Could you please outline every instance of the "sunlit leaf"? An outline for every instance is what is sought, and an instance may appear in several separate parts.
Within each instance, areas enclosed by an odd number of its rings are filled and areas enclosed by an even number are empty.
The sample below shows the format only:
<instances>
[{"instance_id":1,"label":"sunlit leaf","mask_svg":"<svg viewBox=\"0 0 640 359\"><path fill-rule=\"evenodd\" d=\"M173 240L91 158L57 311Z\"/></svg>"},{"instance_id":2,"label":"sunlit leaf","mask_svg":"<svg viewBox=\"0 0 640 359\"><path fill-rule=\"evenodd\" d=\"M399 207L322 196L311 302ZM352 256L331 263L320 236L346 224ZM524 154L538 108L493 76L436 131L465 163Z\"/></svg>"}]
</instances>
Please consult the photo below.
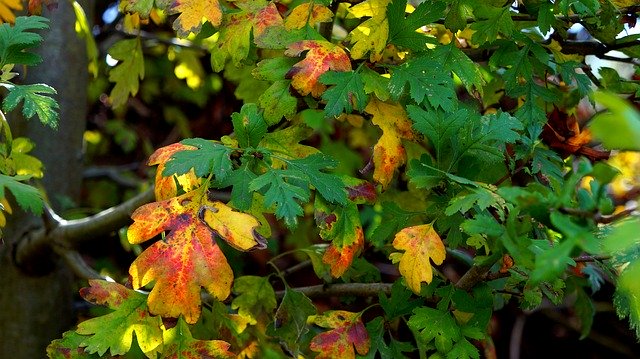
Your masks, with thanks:
<instances>
[{"instance_id":1,"label":"sunlit leaf","mask_svg":"<svg viewBox=\"0 0 640 359\"><path fill-rule=\"evenodd\" d=\"M143 79L145 75L145 68L141 43L139 38L132 39L124 39L117 42L109 49L109 55L114 59L121 62L109 71L109 81L116 83L112 90L109 98L113 107L119 107L125 104L129 96L137 94L139 87L139 81Z\"/></svg>"},{"instance_id":2,"label":"sunlit leaf","mask_svg":"<svg viewBox=\"0 0 640 359\"><path fill-rule=\"evenodd\" d=\"M361 23L350 33L348 38L350 42L354 44L351 49L351 57L354 59L360 59L370 52L370 62L376 62L380 60L388 39L389 33L389 23L386 14L386 8L391 0L367 0L349 8L348 10L355 18L361 18L366 16L370 18Z\"/></svg>"},{"instance_id":3,"label":"sunlit leaf","mask_svg":"<svg viewBox=\"0 0 640 359\"><path fill-rule=\"evenodd\" d=\"M163 332L164 347L162 353L162 358L172 359L191 358L231 359L236 357L234 354L228 351L230 344L224 341L218 340L199 340L193 338L186 322L180 317L176 326Z\"/></svg>"},{"instance_id":4,"label":"sunlit leaf","mask_svg":"<svg viewBox=\"0 0 640 359\"><path fill-rule=\"evenodd\" d=\"M205 1L195 0L175 0L169 10L169 14L180 14L173 23L173 27L180 37L186 37L190 32L197 33L201 30L203 19L208 21L215 26L221 25L222 17L222 10L218 0L209 0Z\"/></svg>"},{"instance_id":5,"label":"sunlit leaf","mask_svg":"<svg viewBox=\"0 0 640 359\"><path fill-rule=\"evenodd\" d=\"M325 6L320 4L315 4L312 2L305 2L295 7L287 17L285 20L285 27L287 30L300 29L308 25L312 27L319 23L331 21L333 17L333 12Z\"/></svg>"}]
</instances>

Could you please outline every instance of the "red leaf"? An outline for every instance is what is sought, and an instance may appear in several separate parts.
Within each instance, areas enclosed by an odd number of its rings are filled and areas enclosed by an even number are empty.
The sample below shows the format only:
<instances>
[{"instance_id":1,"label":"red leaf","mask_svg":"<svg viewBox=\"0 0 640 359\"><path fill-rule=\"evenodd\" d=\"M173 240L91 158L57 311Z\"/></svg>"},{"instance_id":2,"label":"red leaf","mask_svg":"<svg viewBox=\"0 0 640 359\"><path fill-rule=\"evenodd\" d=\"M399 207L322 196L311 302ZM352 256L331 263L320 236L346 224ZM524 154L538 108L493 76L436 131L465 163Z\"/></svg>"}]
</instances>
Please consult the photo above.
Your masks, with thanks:
<instances>
[{"instance_id":1,"label":"red leaf","mask_svg":"<svg viewBox=\"0 0 640 359\"><path fill-rule=\"evenodd\" d=\"M326 328L332 328L332 330L316 335L312 340L310 346L310 350L321 353L315 359L334 358L341 358L348 359L355 358L355 352L361 355L367 354L370 346L370 338L360 318L360 313L354 313L346 311L327 311L323 315L314 317L314 323L319 326Z\"/></svg>"},{"instance_id":2,"label":"red leaf","mask_svg":"<svg viewBox=\"0 0 640 359\"><path fill-rule=\"evenodd\" d=\"M342 48L327 41L309 40L305 40L291 44L285 52L286 56L299 56L303 51L308 50L306 57L301 61L295 64L285 77L292 79L292 86L303 96L310 93L316 97L320 96L325 90L325 86L318 82L319 77L324 73L330 70L341 71L348 71L352 70L351 64L348 56Z\"/></svg>"}]
</instances>

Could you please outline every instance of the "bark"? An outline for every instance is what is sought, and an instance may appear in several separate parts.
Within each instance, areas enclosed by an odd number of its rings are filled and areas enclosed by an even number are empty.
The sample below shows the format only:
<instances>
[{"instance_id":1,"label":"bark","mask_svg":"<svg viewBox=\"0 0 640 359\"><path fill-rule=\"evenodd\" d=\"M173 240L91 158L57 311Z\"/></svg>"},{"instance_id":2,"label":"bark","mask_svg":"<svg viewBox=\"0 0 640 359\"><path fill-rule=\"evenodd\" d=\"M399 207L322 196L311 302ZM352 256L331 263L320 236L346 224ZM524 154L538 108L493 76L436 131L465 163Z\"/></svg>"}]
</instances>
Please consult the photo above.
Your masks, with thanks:
<instances>
[{"instance_id":1,"label":"bark","mask_svg":"<svg viewBox=\"0 0 640 359\"><path fill-rule=\"evenodd\" d=\"M29 359L46 357L45 348L54 339L61 337L62 332L71 328L74 320L72 304L74 292L73 276L51 249L44 244L36 254L17 264L13 254L18 242L43 230L43 220L26 214L10 216L3 244L0 248L0 334L0 358ZM58 92L57 98L60 104L60 119L59 128L55 130L42 126L37 119L19 122L13 127L14 135L28 136L36 143L35 155L42 160L45 166L45 176L42 182L54 209L59 209L62 198L77 199L80 193L82 136L85 126L86 109L87 65L84 43L77 37L74 29L75 17L71 1L58 1L58 8L49 13L45 8L44 15L51 20L51 29L44 33L44 42L38 51L43 57L44 63L27 71L27 82L34 83L42 82L53 86Z\"/></svg>"}]
</instances>

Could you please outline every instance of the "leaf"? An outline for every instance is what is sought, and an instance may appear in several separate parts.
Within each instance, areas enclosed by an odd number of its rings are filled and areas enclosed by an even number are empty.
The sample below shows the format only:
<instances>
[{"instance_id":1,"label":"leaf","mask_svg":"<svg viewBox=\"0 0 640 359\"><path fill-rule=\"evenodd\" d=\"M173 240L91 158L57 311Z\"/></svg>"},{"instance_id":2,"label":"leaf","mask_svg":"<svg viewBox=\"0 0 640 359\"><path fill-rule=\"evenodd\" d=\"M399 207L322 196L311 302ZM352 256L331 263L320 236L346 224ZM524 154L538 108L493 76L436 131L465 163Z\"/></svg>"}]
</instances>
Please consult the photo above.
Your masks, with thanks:
<instances>
[{"instance_id":1,"label":"leaf","mask_svg":"<svg viewBox=\"0 0 640 359\"><path fill-rule=\"evenodd\" d=\"M625 150L640 150L640 113L629 104L615 95L604 92L596 92L593 96L594 100L608 108L610 112L596 114L589 127L592 132L594 137L602 142L607 148ZM625 134L623 137L619 134Z\"/></svg>"},{"instance_id":2,"label":"leaf","mask_svg":"<svg viewBox=\"0 0 640 359\"><path fill-rule=\"evenodd\" d=\"M187 358L231 359L236 357L234 354L228 351L230 344L221 340L198 340L193 338L186 322L180 317L176 326L163 332L164 347L162 353L162 358L170 359Z\"/></svg>"},{"instance_id":3,"label":"leaf","mask_svg":"<svg viewBox=\"0 0 640 359\"><path fill-rule=\"evenodd\" d=\"M283 26L283 20L278 11L275 5L264 0L250 1L235 1L234 3L240 10L226 15L220 29L218 40L211 49L211 63L214 71L221 71L229 58L235 66L240 66L249 54L252 36L256 43L259 43L259 39L267 27L276 26Z\"/></svg>"},{"instance_id":4,"label":"leaf","mask_svg":"<svg viewBox=\"0 0 640 359\"><path fill-rule=\"evenodd\" d=\"M232 121L236 138L240 147L242 148L251 147L256 147L267 132L267 124L258 111L257 104L246 104L242 106L240 113L232 113Z\"/></svg>"},{"instance_id":5,"label":"leaf","mask_svg":"<svg viewBox=\"0 0 640 359\"><path fill-rule=\"evenodd\" d=\"M313 27L319 23L332 21L333 13L330 9L323 5L315 4L312 2L307 2L299 5L294 8L287 17L284 24L286 30L301 29L308 25L308 26Z\"/></svg>"},{"instance_id":6,"label":"leaf","mask_svg":"<svg viewBox=\"0 0 640 359\"><path fill-rule=\"evenodd\" d=\"M343 205L346 204L346 191L343 183L340 177L334 174L322 172L325 171L331 171L337 167L337 162L332 158L321 153L315 153L303 158L290 160L285 160L288 170L297 170L307 176L307 180L326 201Z\"/></svg>"},{"instance_id":7,"label":"leaf","mask_svg":"<svg viewBox=\"0 0 640 359\"><path fill-rule=\"evenodd\" d=\"M101 357L97 354L91 354L86 352L80 345L86 337L82 335L78 334L74 331L68 331L64 333L62 338L54 340L47 346L46 350L48 358L53 359L97 359Z\"/></svg>"},{"instance_id":8,"label":"leaf","mask_svg":"<svg viewBox=\"0 0 640 359\"><path fill-rule=\"evenodd\" d=\"M394 263L400 262L399 269L401 275L405 278L407 286L415 293L419 295L422 282L431 283L433 276L429 258L437 265L442 264L446 254L444 245L438 234L436 233L431 224L425 224L406 228L396 234L393 243L393 247L398 250L404 251L404 253L396 252L391 254L390 257Z\"/></svg>"},{"instance_id":9,"label":"leaf","mask_svg":"<svg viewBox=\"0 0 640 359\"><path fill-rule=\"evenodd\" d=\"M197 177L206 177L213 173L217 181L224 181L234 168L230 156L233 150L225 145L212 141L206 140L199 138L193 138L181 141L181 144L188 146L195 147L195 150L187 149L177 152L172 155L170 160L166 162L162 175L167 176L174 174L181 175L193 170Z\"/></svg>"},{"instance_id":10,"label":"leaf","mask_svg":"<svg viewBox=\"0 0 640 359\"><path fill-rule=\"evenodd\" d=\"M314 147L299 144L299 142L307 139L313 135L314 131L309 127L302 125L293 125L286 128L267 133L264 137L259 146L288 159L303 158L318 152L318 150ZM277 159L273 159L273 167L278 168L284 166L284 162Z\"/></svg>"},{"instance_id":11,"label":"leaf","mask_svg":"<svg viewBox=\"0 0 640 359\"><path fill-rule=\"evenodd\" d=\"M454 344L451 350L447 354L447 359L479 359L480 357L478 349L471 343L465 338L463 338Z\"/></svg>"},{"instance_id":12,"label":"leaf","mask_svg":"<svg viewBox=\"0 0 640 359\"><path fill-rule=\"evenodd\" d=\"M361 355L365 355L369 351L370 341L369 336L361 320L360 313L356 313L340 310L328 311L319 316L314 316L313 323L324 328L331 328L331 330L316 335L311 341L310 348L312 351L319 352L317 359L324 359L339 358L350 359L355 358L355 352Z\"/></svg>"},{"instance_id":13,"label":"leaf","mask_svg":"<svg viewBox=\"0 0 640 359\"><path fill-rule=\"evenodd\" d=\"M218 0L209 0L205 1L193 0L175 0L172 5L168 10L168 14L180 14L173 23L173 27L180 37L187 37L191 33L197 34L201 28L203 18L215 26L219 26L222 21L222 10Z\"/></svg>"},{"instance_id":14,"label":"leaf","mask_svg":"<svg viewBox=\"0 0 640 359\"><path fill-rule=\"evenodd\" d=\"M410 140L414 139L414 135L411 129L411 123L408 118L406 113L401 105L380 101L373 97L365 109L366 112L373 115L372 123L380 128L384 132L374 147L373 162L375 167L373 177L375 181L381 184L384 190L389 185L393 177L394 173L400 166L406 162L406 151L401 140L406 139Z\"/></svg>"},{"instance_id":15,"label":"leaf","mask_svg":"<svg viewBox=\"0 0 640 359\"><path fill-rule=\"evenodd\" d=\"M389 23L386 13L386 8L391 0L367 0L358 4L348 8L349 13L358 19L366 16L370 18L359 24L355 29L351 31L347 38L353 45L351 48L351 57L354 59L360 59L364 58L366 54L370 52L370 62L378 62L382 57L382 53L386 46L389 33Z\"/></svg>"},{"instance_id":16,"label":"leaf","mask_svg":"<svg viewBox=\"0 0 640 359\"><path fill-rule=\"evenodd\" d=\"M439 64L428 57L423 56L412 59L401 65L391 67L392 73L388 89L393 99L397 100L403 95L406 87L409 86L409 95L416 103L420 104L429 105L435 109L440 108L448 112L453 111L456 106L457 100L452 77L447 72L440 69Z\"/></svg>"},{"instance_id":17,"label":"leaf","mask_svg":"<svg viewBox=\"0 0 640 359\"><path fill-rule=\"evenodd\" d=\"M109 55L114 59L121 62L117 65L109 70L109 81L116 82L109 97L112 105L115 109L125 104L130 94L135 96L139 89L139 84L145 75L144 59L140 40L138 37L133 39L124 39L117 42L109 48Z\"/></svg>"},{"instance_id":18,"label":"leaf","mask_svg":"<svg viewBox=\"0 0 640 359\"><path fill-rule=\"evenodd\" d=\"M426 344L433 340L438 351L446 353L453 349L453 343L461 339L460 329L454 319L448 311L443 311L427 307L421 307L415 309L411 317L408 322L408 326L419 333L418 339Z\"/></svg>"},{"instance_id":19,"label":"leaf","mask_svg":"<svg viewBox=\"0 0 640 359\"><path fill-rule=\"evenodd\" d=\"M522 123L515 117L503 112L496 114L486 115L477 120L468 120L463 127L458 135L456 146L457 149L456 158L459 159L466 155L471 156L480 161L487 163L495 163L504 160L506 143L515 143L520 137L519 131L524 129Z\"/></svg>"},{"instance_id":20,"label":"leaf","mask_svg":"<svg viewBox=\"0 0 640 359\"><path fill-rule=\"evenodd\" d=\"M331 241L331 245L326 250L322 258L324 263L329 265L331 275L336 278L341 277L351 265L355 256L362 250L364 243L364 237L363 230L357 206L353 203L349 203L345 206L337 206L333 211L320 201L316 201L316 210L315 217L317 226L320 228L320 234L321 238L327 241Z\"/></svg>"},{"instance_id":21,"label":"leaf","mask_svg":"<svg viewBox=\"0 0 640 359\"><path fill-rule=\"evenodd\" d=\"M199 216L209 228L226 241L229 245L238 250L247 251L266 248L266 239L261 236L256 230L261 224L254 216L244 213L235 211L230 207L219 201L215 201L202 206L199 213Z\"/></svg>"},{"instance_id":22,"label":"leaf","mask_svg":"<svg viewBox=\"0 0 640 359\"><path fill-rule=\"evenodd\" d=\"M316 315L316 309L311 300L302 293L293 290L287 287L283 298L275 314L274 321L274 335L278 338L285 348L293 357L297 357L300 352L300 346L302 337L309 331L307 324L307 318L312 315Z\"/></svg>"},{"instance_id":23,"label":"leaf","mask_svg":"<svg viewBox=\"0 0 640 359\"><path fill-rule=\"evenodd\" d=\"M405 228L411 219L416 216L417 212L411 212L399 207L395 201L384 201L381 205L382 208L381 213L381 224L376 227L374 231L368 239L377 247L381 247L387 244L387 240L390 236L394 235L403 228Z\"/></svg>"},{"instance_id":24,"label":"leaf","mask_svg":"<svg viewBox=\"0 0 640 359\"><path fill-rule=\"evenodd\" d=\"M474 14L478 20L471 25L471 29L475 31L472 36L473 43L480 45L497 39L499 34L509 37L515 31L515 26L511 16L511 10L510 5L502 7L495 7L490 4L483 4L475 8Z\"/></svg>"},{"instance_id":25,"label":"leaf","mask_svg":"<svg viewBox=\"0 0 640 359\"><path fill-rule=\"evenodd\" d=\"M344 72L328 71L321 75L319 79L322 84L327 85L335 85L327 90L322 94L322 99L328 102L324 108L325 116L330 117L336 117L344 113L350 113L354 110L362 111L367 103L368 97L364 91L364 86L360 73L352 71Z\"/></svg>"},{"instance_id":26,"label":"leaf","mask_svg":"<svg viewBox=\"0 0 640 359\"><path fill-rule=\"evenodd\" d=\"M417 307L421 306L424 302L421 300L410 300L412 292L407 290L398 279L393 285L391 289L391 293L389 298L383 293L379 293L378 297L379 297L380 304L385 313L385 317L390 320L409 314Z\"/></svg>"},{"instance_id":27,"label":"leaf","mask_svg":"<svg viewBox=\"0 0 640 359\"><path fill-rule=\"evenodd\" d=\"M20 102L24 101L22 112L26 119L30 119L36 114L42 124L47 125L54 129L57 128L59 118L58 113L59 106L57 102L51 95L57 94L56 89L44 84L19 85L7 84L1 84L10 91L3 101L3 110L7 112L11 111L17 107Z\"/></svg>"},{"instance_id":28,"label":"leaf","mask_svg":"<svg viewBox=\"0 0 640 359\"><path fill-rule=\"evenodd\" d=\"M89 280L90 287L81 288L80 294L84 299L95 304L106 306L114 311L108 314L81 322L76 330L77 334L86 335L80 344L88 353L98 353L101 357L108 349L111 356L122 355L130 351L134 333L139 346L146 355L155 357L155 353L161 348L162 343L161 317L149 315L147 304L147 296L143 294L127 288L117 283L100 280Z\"/></svg>"},{"instance_id":29,"label":"leaf","mask_svg":"<svg viewBox=\"0 0 640 359\"><path fill-rule=\"evenodd\" d=\"M121 12L126 13L135 13L139 14L142 19L148 19L152 9L153 9L155 0L128 0L120 2L120 8Z\"/></svg>"},{"instance_id":30,"label":"leaf","mask_svg":"<svg viewBox=\"0 0 640 359\"><path fill-rule=\"evenodd\" d=\"M366 324L366 329L370 336L370 350L364 358L369 359L378 358L377 353L379 353L381 358L387 359L394 358L407 358L401 353L409 351L413 351L415 349L409 342L399 342L392 338L391 339L391 343L389 346L385 341L384 337L385 329L385 322L382 317L377 317Z\"/></svg>"},{"instance_id":31,"label":"leaf","mask_svg":"<svg viewBox=\"0 0 640 359\"><path fill-rule=\"evenodd\" d=\"M286 78L293 80L291 84L300 94L304 96L310 93L315 97L320 96L326 87L320 83L318 83L319 77L324 73L330 70L339 71L352 71L350 60L348 56L342 48L327 41L317 40L305 40L296 42L288 46L285 55L290 56L299 56L304 51L308 50L305 58L293 66L286 75Z\"/></svg>"},{"instance_id":32,"label":"leaf","mask_svg":"<svg viewBox=\"0 0 640 359\"><path fill-rule=\"evenodd\" d=\"M148 300L150 312L157 315L176 318L183 314L187 323L195 323L200 315L200 287L203 287L218 300L225 300L230 293L233 274L223 254L216 243L214 234L208 226L200 220L199 213L202 206L216 206L206 199L206 194L201 191L192 191L181 196L158 202L154 202L138 208L132 215L134 222L128 229L127 236L130 243L135 244L143 242L152 238L164 231L169 231L163 239L152 244L133 262L129 270L133 287L137 289L155 281Z\"/></svg>"},{"instance_id":33,"label":"leaf","mask_svg":"<svg viewBox=\"0 0 640 359\"><path fill-rule=\"evenodd\" d=\"M258 103L264 111L263 115L268 124L272 125L278 123L284 116L286 119L290 119L295 116L297 109L297 99L291 94L290 89L291 80L280 80L275 82L264 92L259 96Z\"/></svg>"},{"instance_id":34,"label":"leaf","mask_svg":"<svg viewBox=\"0 0 640 359\"><path fill-rule=\"evenodd\" d=\"M179 183L185 192L191 191L198 186L199 181L192 170L184 174L164 176L165 166L166 162L170 160L175 153L187 150L195 150L196 147L185 145L181 143L175 143L170 145L159 148L149 157L147 164L151 166L158 165L156 170L154 191L156 200L163 200L175 197L178 193L178 188L177 183Z\"/></svg>"},{"instance_id":35,"label":"leaf","mask_svg":"<svg viewBox=\"0 0 640 359\"><path fill-rule=\"evenodd\" d=\"M638 295L640 292L640 283L637 279L640 274L640 261L636 260L630 264L623 271L618 278L616 286L616 290L614 296L614 304L619 318L628 317L630 322L630 327L635 330L636 336L640 338L640 296Z\"/></svg>"},{"instance_id":36,"label":"leaf","mask_svg":"<svg viewBox=\"0 0 640 359\"><path fill-rule=\"evenodd\" d=\"M237 277L234 283L233 290L236 296L231 304L231 309L238 309L238 313L242 316L249 319L249 324L253 325L257 323L259 318L265 315L270 316L277 305L275 293L269 281L268 277L250 276Z\"/></svg>"},{"instance_id":37,"label":"leaf","mask_svg":"<svg viewBox=\"0 0 640 359\"><path fill-rule=\"evenodd\" d=\"M486 82L482 76L479 66L470 59L463 51L456 47L453 41L447 45L436 46L434 50L428 52L428 57L439 64L438 69L446 71L453 72L459 77L466 89L470 92L474 88L482 95L484 86Z\"/></svg>"},{"instance_id":38,"label":"leaf","mask_svg":"<svg viewBox=\"0 0 640 359\"><path fill-rule=\"evenodd\" d=\"M7 176L0 173L0 199L4 199L6 197L5 192L5 186L12 193L20 207L25 210L33 213L39 215L43 214L43 199L42 195L38 189L32 186L19 182L27 179L30 177L20 176Z\"/></svg>"},{"instance_id":39,"label":"leaf","mask_svg":"<svg viewBox=\"0 0 640 359\"><path fill-rule=\"evenodd\" d=\"M445 3L438 1L424 2L419 5L405 18L407 0L395 0L390 3L387 9L387 14L389 25L389 43L416 51L424 51L426 43L433 42L426 35L417 31L421 27L434 22L440 18L444 12L446 7Z\"/></svg>"},{"instance_id":40,"label":"leaf","mask_svg":"<svg viewBox=\"0 0 640 359\"><path fill-rule=\"evenodd\" d=\"M49 19L38 16L31 16L27 17L21 16L16 18L10 10L5 7L0 12L0 19L4 22L8 20L12 23L15 18L15 22L13 26L5 23L0 25L0 69L9 64L21 64L31 66L39 64L42 60L41 55L26 51L41 44L43 37L34 31L38 30L44 30L49 28ZM22 7L19 1L15 0L5 0L4 4L17 10L17 6Z\"/></svg>"}]
</instances>

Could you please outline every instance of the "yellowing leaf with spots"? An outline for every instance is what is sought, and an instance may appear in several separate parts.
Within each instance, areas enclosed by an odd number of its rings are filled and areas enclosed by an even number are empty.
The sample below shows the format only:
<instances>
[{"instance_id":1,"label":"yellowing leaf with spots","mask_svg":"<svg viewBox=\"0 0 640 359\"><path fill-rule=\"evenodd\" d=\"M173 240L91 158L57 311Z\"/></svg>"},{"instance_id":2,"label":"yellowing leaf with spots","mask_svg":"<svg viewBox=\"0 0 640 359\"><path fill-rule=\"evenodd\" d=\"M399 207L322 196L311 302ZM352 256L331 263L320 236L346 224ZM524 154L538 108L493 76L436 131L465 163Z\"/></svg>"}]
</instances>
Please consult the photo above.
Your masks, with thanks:
<instances>
[{"instance_id":1,"label":"yellowing leaf with spots","mask_svg":"<svg viewBox=\"0 0 640 359\"><path fill-rule=\"evenodd\" d=\"M408 287L416 294L420 293L422 282L430 283L433 277L432 268L430 263L430 259L437 265L442 264L445 258L446 253L445 246L431 224L425 224L406 228L396 234L393 243L393 247L398 250L404 251L404 253L392 253L390 257L394 263L400 262L399 268L400 274L404 277Z\"/></svg>"},{"instance_id":2,"label":"yellowing leaf with spots","mask_svg":"<svg viewBox=\"0 0 640 359\"><path fill-rule=\"evenodd\" d=\"M301 61L295 64L287 73L285 77L292 80L291 85L303 96L310 93L316 97L320 96L325 90L325 86L318 82L319 77L324 73L330 70L339 71L351 71L352 67L348 56L342 48L327 41L317 40L305 40L290 44L284 54L288 56L299 56L304 51L308 51L305 58Z\"/></svg>"},{"instance_id":3,"label":"yellowing leaf with spots","mask_svg":"<svg viewBox=\"0 0 640 359\"><path fill-rule=\"evenodd\" d=\"M370 61L375 62L381 59L383 50L385 49L389 34L389 25L386 13L386 8L391 0L368 0L349 8L349 13L357 18L371 17L359 25L350 33L348 39L354 44L351 50L351 57L354 59L360 59L364 58L366 54L370 52Z\"/></svg>"},{"instance_id":4,"label":"yellowing leaf with spots","mask_svg":"<svg viewBox=\"0 0 640 359\"><path fill-rule=\"evenodd\" d=\"M23 9L22 0L0 0L0 23L8 22L9 23L14 23L16 17L15 12Z\"/></svg>"},{"instance_id":5,"label":"yellowing leaf with spots","mask_svg":"<svg viewBox=\"0 0 640 359\"><path fill-rule=\"evenodd\" d=\"M310 317L313 323L324 328L331 328L331 330L319 334L314 337L310 344L310 350L321 353L316 356L316 359L330 359L335 358L350 359L355 358L355 351L360 355L365 355L369 352L370 346L370 337L361 319L361 313L356 313L340 310L324 312L322 315Z\"/></svg>"},{"instance_id":6,"label":"yellowing leaf with spots","mask_svg":"<svg viewBox=\"0 0 640 359\"><path fill-rule=\"evenodd\" d=\"M127 354L131 347L134 333L139 347L150 358L155 358L157 352L161 347L163 341L161 327L162 323L160 317L150 315L147 306L147 296L117 283L100 280L89 280L89 287L80 289L80 295L86 300L94 304L106 306L113 311L105 315L84 321L79 324L76 332L85 336L79 344L80 347L85 347L85 353L96 353L102 357L109 350L111 357Z\"/></svg>"},{"instance_id":7,"label":"yellowing leaf with spots","mask_svg":"<svg viewBox=\"0 0 640 359\"><path fill-rule=\"evenodd\" d=\"M149 308L151 313L165 317L177 317L182 314L188 323L195 323L199 317L201 309L200 288L203 287L218 300L225 300L230 293L233 274L230 267L215 240L215 233L202 219L204 208L221 208L218 202L211 202L204 190L197 190L170 199L145 205L137 209L132 215L134 222L127 231L128 241L133 244L144 242L167 230L164 239L157 241L144 251L132 264L129 271L134 289L138 289L150 283L155 282L148 299ZM237 240L238 233L231 231L225 232L221 230L217 232L229 242L244 246L254 247L259 246L259 239L252 245L245 239ZM254 228L250 228L251 233L255 233Z\"/></svg>"},{"instance_id":8,"label":"yellowing leaf with spots","mask_svg":"<svg viewBox=\"0 0 640 359\"><path fill-rule=\"evenodd\" d=\"M384 102L372 98L364 111L373 115L372 123L380 127L383 133L374 147L373 159L374 167L374 172L373 176L374 180L382 185L383 189L387 187L391 181L396 170L406 162L406 152L401 140L404 139L411 140L415 138L412 128L412 124L408 117L406 112L401 104Z\"/></svg>"},{"instance_id":9,"label":"yellowing leaf with spots","mask_svg":"<svg viewBox=\"0 0 640 359\"><path fill-rule=\"evenodd\" d=\"M177 183L181 185L182 189L186 192L193 190L199 184L199 180L195 175L193 170L183 175L179 175L163 176L165 164L175 153L186 150L195 150L198 148L179 143L175 143L158 149L149 157L148 165L158 165L156 172L154 189L156 200L164 200L176 196L178 191Z\"/></svg>"},{"instance_id":10,"label":"yellowing leaf with spots","mask_svg":"<svg viewBox=\"0 0 640 359\"><path fill-rule=\"evenodd\" d=\"M240 10L225 16L221 30L220 28L219 39L211 50L211 61L214 71L221 71L224 67L229 57L235 66L240 66L243 60L247 58L251 45L252 36L256 43L267 27L274 26L283 26L283 20L278 11L274 3L268 3L264 0L258 0L256 1L241 1L235 2Z\"/></svg>"},{"instance_id":11,"label":"yellowing leaf with spots","mask_svg":"<svg viewBox=\"0 0 640 359\"><path fill-rule=\"evenodd\" d=\"M257 228L262 224L253 216L245 213L234 211L232 208L221 202L216 201L207 205L201 207L201 214L202 218L207 225L230 245L238 250L247 251L257 249L263 249L267 247L266 239L257 232Z\"/></svg>"},{"instance_id":12,"label":"yellowing leaf with spots","mask_svg":"<svg viewBox=\"0 0 640 359\"><path fill-rule=\"evenodd\" d=\"M227 359L237 358L234 354L228 351L230 344L221 340L202 340L194 339L187 324L182 318L179 318L176 326L163 332L164 342L165 346L162 353L162 358L166 358L170 359L177 358L204 358Z\"/></svg>"},{"instance_id":13,"label":"yellowing leaf with spots","mask_svg":"<svg viewBox=\"0 0 640 359\"><path fill-rule=\"evenodd\" d=\"M172 7L168 10L170 14L180 14L173 24L173 27L180 37L185 37L192 32L197 34L200 30L204 19L210 22L215 26L219 26L222 21L222 11L218 0L175 0Z\"/></svg>"},{"instance_id":14,"label":"yellowing leaf with spots","mask_svg":"<svg viewBox=\"0 0 640 359\"><path fill-rule=\"evenodd\" d=\"M307 24L312 27L318 24L318 23L331 21L333 17L333 12L325 6L317 4L313 4L312 2L308 2L299 5L292 10L285 20L285 27L287 30L300 29L306 26Z\"/></svg>"}]
</instances>

